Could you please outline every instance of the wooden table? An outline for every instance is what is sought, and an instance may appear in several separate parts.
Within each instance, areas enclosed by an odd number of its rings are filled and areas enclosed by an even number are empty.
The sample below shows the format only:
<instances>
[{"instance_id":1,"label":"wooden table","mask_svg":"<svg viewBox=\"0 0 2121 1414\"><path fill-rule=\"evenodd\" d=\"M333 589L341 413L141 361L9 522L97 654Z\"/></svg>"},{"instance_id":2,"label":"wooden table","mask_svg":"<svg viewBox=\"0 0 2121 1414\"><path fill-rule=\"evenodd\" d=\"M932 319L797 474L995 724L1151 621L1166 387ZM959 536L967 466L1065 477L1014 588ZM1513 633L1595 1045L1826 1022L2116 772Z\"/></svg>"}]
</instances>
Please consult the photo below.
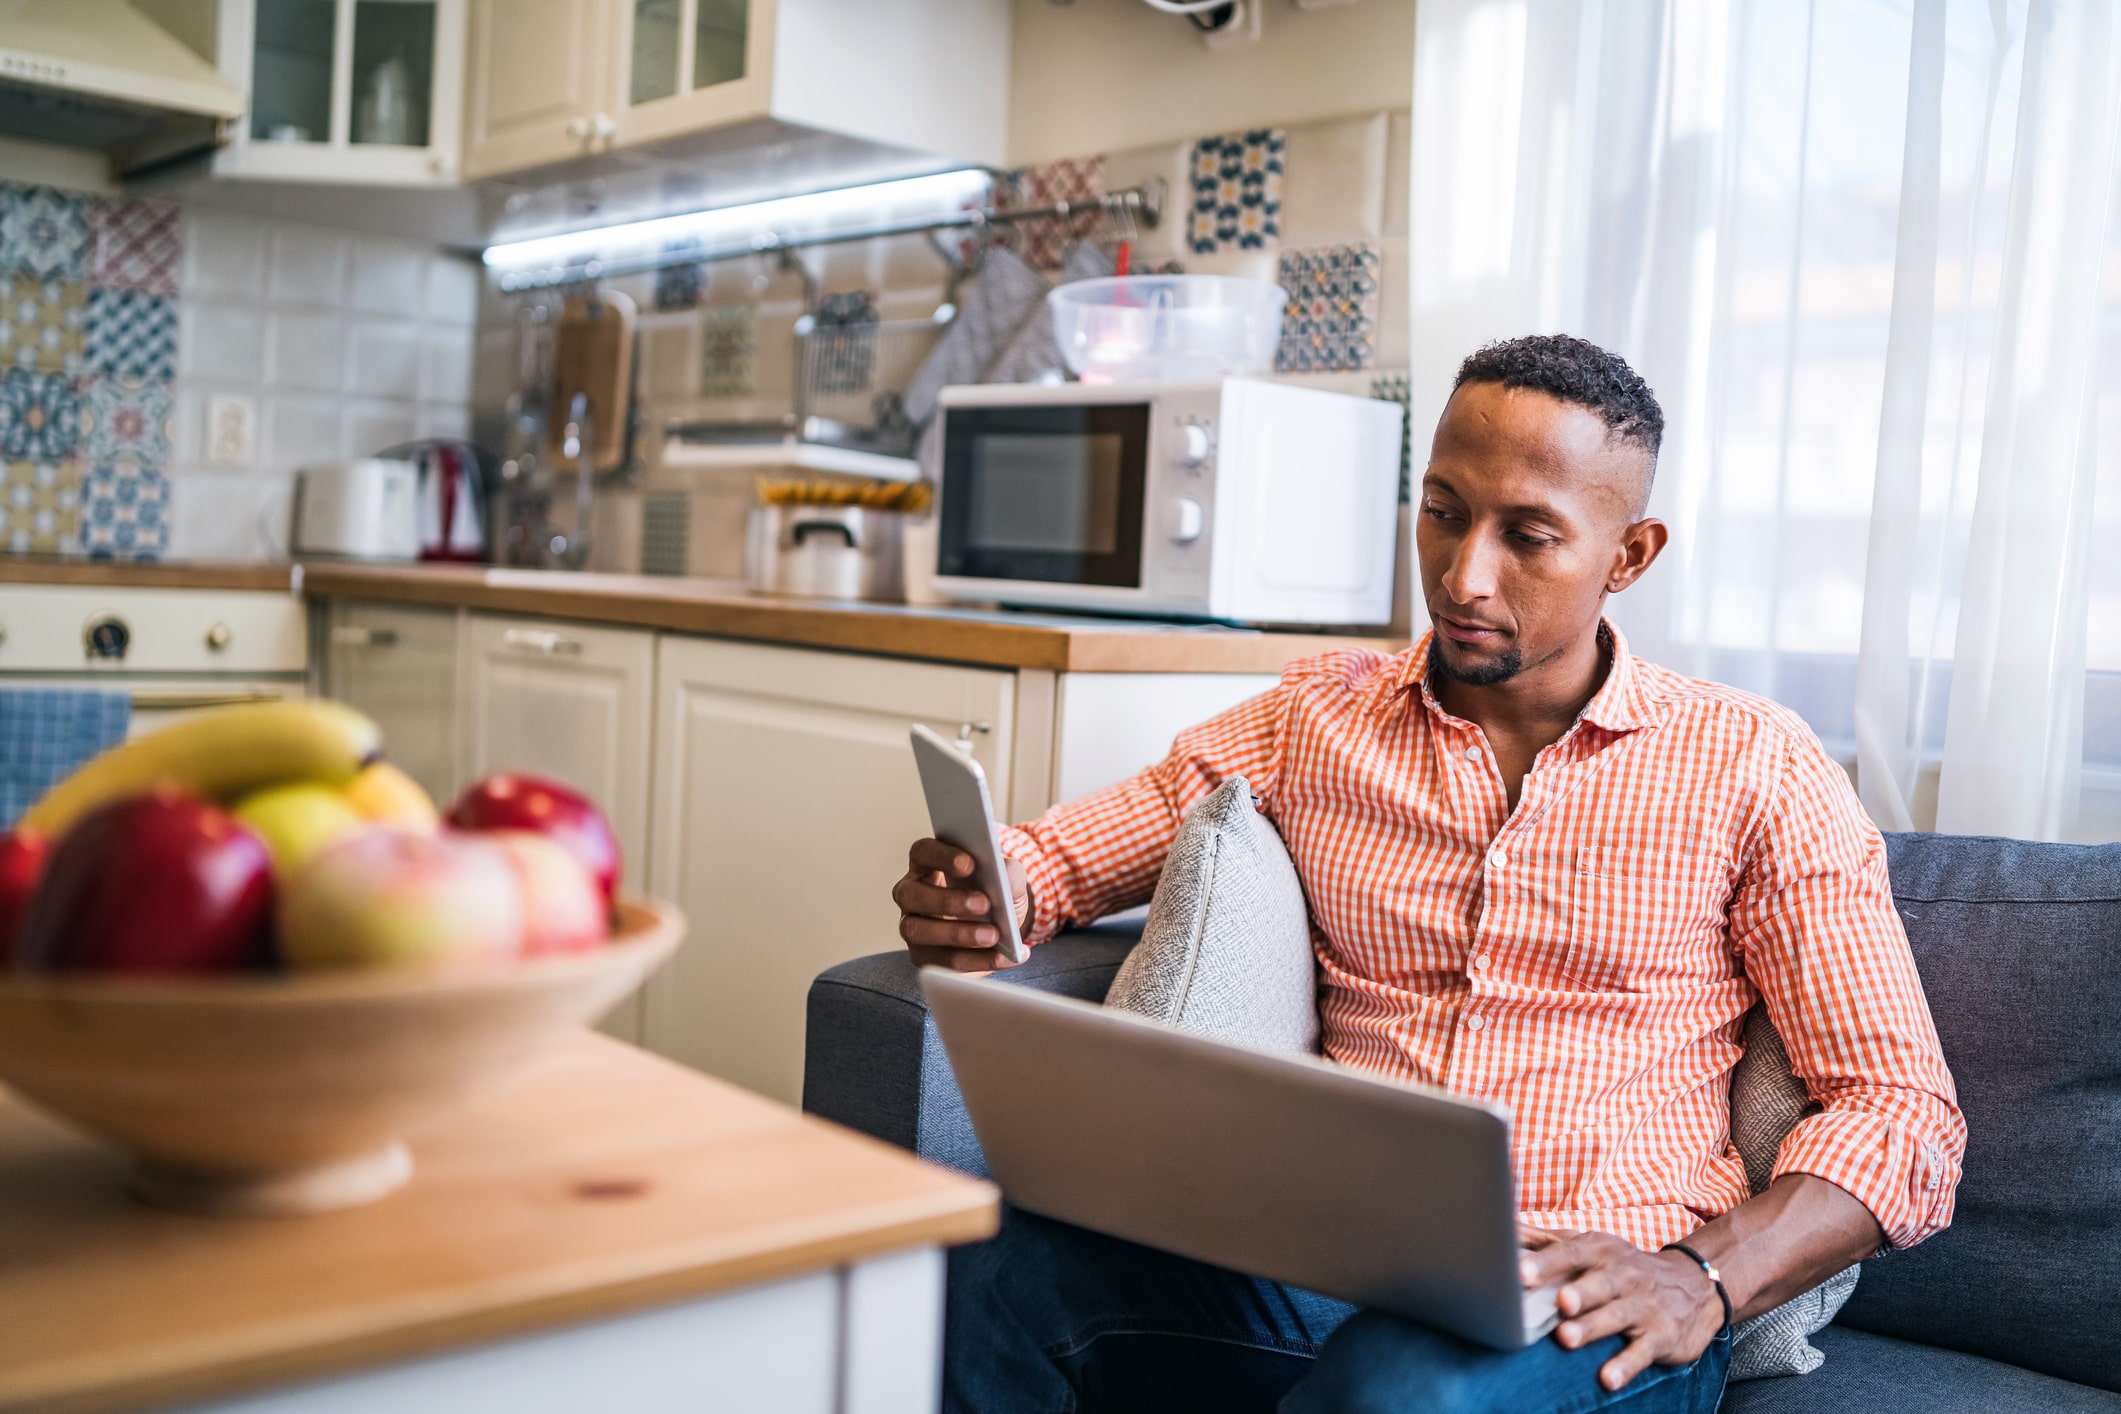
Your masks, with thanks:
<instances>
[{"instance_id":1,"label":"wooden table","mask_svg":"<svg viewBox=\"0 0 2121 1414\"><path fill-rule=\"evenodd\" d=\"M138 1208L121 1194L121 1160L0 1091L0 1410L113 1411L200 1401L244 1414L592 1410L933 1411L938 1395L943 1246L988 1236L998 1214L993 1188L586 1031L501 1092L473 1102L442 1130L414 1141L418 1167L409 1189L366 1209L307 1219L236 1221L181 1217Z\"/></svg>"}]
</instances>

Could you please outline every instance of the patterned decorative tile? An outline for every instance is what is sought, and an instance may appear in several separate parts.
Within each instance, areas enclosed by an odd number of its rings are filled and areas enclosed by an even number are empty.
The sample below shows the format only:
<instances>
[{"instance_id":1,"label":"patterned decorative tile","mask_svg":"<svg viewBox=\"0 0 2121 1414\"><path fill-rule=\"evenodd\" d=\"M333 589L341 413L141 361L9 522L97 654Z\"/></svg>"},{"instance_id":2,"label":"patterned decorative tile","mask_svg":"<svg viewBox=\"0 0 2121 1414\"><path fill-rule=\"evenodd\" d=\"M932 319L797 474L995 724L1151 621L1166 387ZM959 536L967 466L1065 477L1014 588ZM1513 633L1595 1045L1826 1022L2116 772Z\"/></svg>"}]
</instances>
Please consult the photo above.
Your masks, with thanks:
<instances>
[{"instance_id":1,"label":"patterned decorative tile","mask_svg":"<svg viewBox=\"0 0 2121 1414\"><path fill-rule=\"evenodd\" d=\"M876 326L880 318L876 294L866 290L826 294L820 299L809 343L807 367L811 391L823 394L859 393L869 386L874 366Z\"/></svg>"},{"instance_id":2,"label":"patterned decorative tile","mask_svg":"<svg viewBox=\"0 0 2121 1414\"><path fill-rule=\"evenodd\" d=\"M67 554L79 552L78 532L82 471L79 462L69 459L60 461L9 461L0 468L0 548L15 553Z\"/></svg>"},{"instance_id":3,"label":"patterned decorative tile","mask_svg":"<svg viewBox=\"0 0 2121 1414\"><path fill-rule=\"evenodd\" d=\"M39 372L16 368L0 370L0 459L60 462L74 455L81 440L82 398L74 380L64 373Z\"/></svg>"},{"instance_id":4,"label":"patterned decorative tile","mask_svg":"<svg viewBox=\"0 0 2121 1414\"><path fill-rule=\"evenodd\" d=\"M654 307L660 311L677 311L695 308L701 303L707 285L707 271L704 262L664 266L656 270L654 284ZM697 247L697 241L688 240L666 246L663 253L668 254Z\"/></svg>"},{"instance_id":5,"label":"patterned decorative tile","mask_svg":"<svg viewBox=\"0 0 2121 1414\"><path fill-rule=\"evenodd\" d=\"M159 469L124 458L90 464L82 478L79 532L81 547L93 558L155 560L167 551L169 535L168 477Z\"/></svg>"},{"instance_id":6,"label":"patterned decorative tile","mask_svg":"<svg viewBox=\"0 0 2121 1414\"><path fill-rule=\"evenodd\" d=\"M1399 468L1399 502L1403 505L1411 503L1411 458L1412 442L1410 378L1406 373L1383 374L1373 378L1369 395L1375 399L1396 403L1403 413Z\"/></svg>"},{"instance_id":7,"label":"patterned decorative tile","mask_svg":"<svg viewBox=\"0 0 2121 1414\"><path fill-rule=\"evenodd\" d=\"M1003 210L1042 207L1064 202L1093 204L1106 192L1107 155L1101 153L1087 157L1062 159L1019 169L1004 189ZM1070 245L1095 230L1097 219L1094 211L1087 216L1033 218L1015 223L1020 239L1019 255L1035 269L1059 270Z\"/></svg>"},{"instance_id":8,"label":"patterned decorative tile","mask_svg":"<svg viewBox=\"0 0 2121 1414\"><path fill-rule=\"evenodd\" d=\"M1279 242L1286 133L1278 127L1204 138L1195 143L1191 166L1192 196L1188 233L1189 247L1195 254L1208 255L1227 249L1262 249Z\"/></svg>"},{"instance_id":9,"label":"patterned decorative tile","mask_svg":"<svg viewBox=\"0 0 2121 1414\"><path fill-rule=\"evenodd\" d=\"M86 460L100 466L128 460L159 469L170 458L172 401L169 382L102 376L82 379L80 405L80 448Z\"/></svg>"},{"instance_id":10,"label":"patterned decorative tile","mask_svg":"<svg viewBox=\"0 0 2121 1414\"><path fill-rule=\"evenodd\" d=\"M1368 369L1376 360L1380 255L1375 245L1363 243L1284 252L1280 259L1279 280L1288 295L1275 369L1285 373L1333 372Z\"/></svg>"},{"instance_id":11,"label":"patterned decorative tile","mask_svg":"<svg viewBox=\"0 0 2121 1414\"><path fill-rule=\"evenodd\" d=\"M177 305L174 299L127 289L95 287L90 290L87 303L87 369L94 373L152 380L169 380L175 376L177 337Z\"/></svg>"},{"instance_id":12,"label":"patterned decorative tile","mask_svg":"<svg viewBox=\"0 0 2121 1414\"><path fill-rule=\"evenodd\" d=\"M26 272L40 279L83 280L87 278L89 245L87 198L50 187L0 184L0 273Z\"/></svg>"},{"instance_id":13,"label":"patterned decorative tile","mask_svg":"<svg viewBox=\"0 0 2121 1414\"><path fill-rule=\"evenodd\" d=\"M78 281L43 279L22 273L0 278L0 365L46 372L74 374L82 371L86 346L86 300L89 287Z\"/></svg>"},{"instance_id":14,"label":"patterned decorative tile","mask_svg":"<svg viewBox=\"0 0 2121 1414\"><path fill-rule=\"evenodd\" d=\"M182 227L179 207L171 203L144 199L129 198L97 201L88 208L91 240L90 278L96 285L137 291L151 295L176 296L182 257Z\"/></svg>"},{"instance_id":15,"label":"patterned decorative tile","mask_svg":"<svg viewBox=\"0 0 2121 1414\"><path fill-rule=\"evenodd\" d=\"M709 397L749 397L755 392L757 347L756 330L757 306L749 304L707 306L701 313L702 343L702 395Z\"/></svg>"}]
</instances>

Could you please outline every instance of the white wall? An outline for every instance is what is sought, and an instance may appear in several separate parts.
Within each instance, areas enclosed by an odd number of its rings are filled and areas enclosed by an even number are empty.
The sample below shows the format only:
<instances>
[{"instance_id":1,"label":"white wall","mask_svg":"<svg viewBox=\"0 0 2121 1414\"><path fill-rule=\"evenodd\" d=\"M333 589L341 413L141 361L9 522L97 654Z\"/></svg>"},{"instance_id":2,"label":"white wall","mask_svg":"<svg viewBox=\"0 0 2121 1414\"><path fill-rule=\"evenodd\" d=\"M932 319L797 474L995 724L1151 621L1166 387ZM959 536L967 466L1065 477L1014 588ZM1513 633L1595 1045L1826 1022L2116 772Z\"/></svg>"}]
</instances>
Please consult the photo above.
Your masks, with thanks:
<instances>
[{"instance_id":1,"label":"white wall","mask_svg":"<svg viewBox=\"0 0 2121 1414\"><path fill-rule=\"evenodd\" d=\"M1225 131L1411 107L1415 0L1352 0L1326 9L1304 10L1293 0L1263 0L1261 42L1211 50L1187 20L1155 11L1140 0L1015 0L1008 149L1012 165L1125 148Z\"/></svg>"}]
</instances>

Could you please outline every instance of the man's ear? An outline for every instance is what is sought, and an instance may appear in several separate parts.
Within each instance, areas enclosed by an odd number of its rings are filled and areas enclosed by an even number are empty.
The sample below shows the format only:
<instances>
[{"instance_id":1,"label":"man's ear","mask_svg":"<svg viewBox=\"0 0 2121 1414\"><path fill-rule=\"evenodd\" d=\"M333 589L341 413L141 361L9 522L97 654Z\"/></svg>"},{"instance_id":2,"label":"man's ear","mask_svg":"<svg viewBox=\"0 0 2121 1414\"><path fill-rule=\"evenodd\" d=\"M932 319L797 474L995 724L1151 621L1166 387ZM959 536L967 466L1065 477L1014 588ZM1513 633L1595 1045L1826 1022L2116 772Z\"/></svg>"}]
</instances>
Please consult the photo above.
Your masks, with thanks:
<instances>
[{"instance_id":1,"label":"man's ear","mask_svg":"<svg viewBox=\"0 0 2121 1414\"><path fill-rule=\"evenodd\" d=\"M1623 531L1617 553L1606 583L1607 593L1619 593L1637 581L1655 561L1667 543L1669 536L1667 528L1662 521L1654 518L1645 518L1631 524Z\"/></svg>"}]
</instances>

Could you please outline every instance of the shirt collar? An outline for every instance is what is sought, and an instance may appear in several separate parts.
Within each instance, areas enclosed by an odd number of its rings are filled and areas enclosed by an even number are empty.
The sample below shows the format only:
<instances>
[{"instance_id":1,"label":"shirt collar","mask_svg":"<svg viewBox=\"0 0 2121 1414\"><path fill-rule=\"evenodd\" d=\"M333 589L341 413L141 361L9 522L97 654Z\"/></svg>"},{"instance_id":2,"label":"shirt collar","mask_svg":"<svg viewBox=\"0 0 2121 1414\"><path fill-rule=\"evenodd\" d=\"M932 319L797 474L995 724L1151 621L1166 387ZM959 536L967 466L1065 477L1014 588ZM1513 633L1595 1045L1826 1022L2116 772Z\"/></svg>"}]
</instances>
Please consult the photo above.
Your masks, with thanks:
<instances>
[{"instance_id":1,"label":"shirt collar","mask_svg":"<svg viewBox=\"0 0 2121 1414\"><path fill-rule=\"evenodd\" d=\"M1608 620L1600 619L1600 631L1611 645L1611 663L1604 683L1581 713L1579 718L1609 732L1624 733L1649 725L1654 719L1655 701L1639 665L1627 645L1624 635ZM1415 690L1426 707L1440 715L1449 716L1434 696L1429 684L1430 657L1434 634L1431 629L1403 654L1394 692Z\"/></svg>"}]
</instances>

